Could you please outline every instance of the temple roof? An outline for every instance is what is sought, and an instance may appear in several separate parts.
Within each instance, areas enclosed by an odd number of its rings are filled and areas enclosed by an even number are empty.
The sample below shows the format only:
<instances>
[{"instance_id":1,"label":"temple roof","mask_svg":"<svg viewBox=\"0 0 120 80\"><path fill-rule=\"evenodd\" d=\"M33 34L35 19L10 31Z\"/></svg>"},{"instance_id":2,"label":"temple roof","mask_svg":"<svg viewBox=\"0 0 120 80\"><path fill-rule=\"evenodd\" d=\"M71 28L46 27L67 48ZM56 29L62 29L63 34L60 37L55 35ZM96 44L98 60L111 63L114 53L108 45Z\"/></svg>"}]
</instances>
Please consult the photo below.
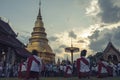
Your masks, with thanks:
<instances>
[{"instance_id":1,"label":"temple roof","mask_svg":"<svg viewBox=\"0 0 120 80\"><path fill-rule=\"evenodd\" d=\"M113 46L112 42L109 42L107 46L103 52L106 53L111 49L112 49L117 53L120 55L120 52Z\"/></svg>"},{"instance_id":2,"label":"temple roof","mask_svg":"<svg viewBox=\"0 0 120 80\"><path fill-rule=\"evenodd\" d=\"M16 48L15 50L17 54L23 57L27 57L31 55L29 51L28 51L24 48Z\"/></svg>"},{"instance_id":3,"label":"temple roof","mask_svg":"<svg viewBox=\"0 0 120 80\"><path fill-rule=\"evenodd\" d=\"M0 19L0 44L4 46L3 47L7 46L5 47L10 47L14 50L15 50L17 54L21 55L23 57L28 57L30 55L28 51L25 49L25 45L17 39L17 36L8 23L5 22Z\"/></svg>"},{"instance_id":4,"label":"temple roof","mask_svg":"<svg viewBox=\"0 0 120 80\"><path fill-rule=\"evenodd\" d=\"M1 44L5 44L12 47L17 48L25 47L26 46L17 39L13 37L4 35L1 35L0 38L0 42Z\"/></svg>"},{"instance_id":5,"label":"temple roof","mask_svg":"<svg viewBox=\"0 0 120 80\"><path fill-rule=\"evenodd\" d=\"M12 36L17 36L8 23L7 23L0 19L0 30L1 28L0 32L1 31L6 34L8 34Z\"/></svg>"}]
</instances>

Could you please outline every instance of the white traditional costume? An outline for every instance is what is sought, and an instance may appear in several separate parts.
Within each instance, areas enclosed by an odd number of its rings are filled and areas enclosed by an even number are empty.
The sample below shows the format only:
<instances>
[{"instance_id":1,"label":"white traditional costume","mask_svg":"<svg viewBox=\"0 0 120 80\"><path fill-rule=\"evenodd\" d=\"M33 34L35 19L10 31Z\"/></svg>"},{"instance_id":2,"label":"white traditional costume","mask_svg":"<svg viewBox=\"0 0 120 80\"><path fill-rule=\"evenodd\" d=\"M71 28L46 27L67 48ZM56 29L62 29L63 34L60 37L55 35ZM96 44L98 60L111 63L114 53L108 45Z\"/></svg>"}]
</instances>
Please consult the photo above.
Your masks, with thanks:
<instances>
[{"instance_id":1,"label":"white traditional costume","mask_svg":"<svg viewBox=\"0 0 120 80\"><path fill-rule=\"evenodd\" d=\"M72 72L73 70L72 65L66 65L65 72L65 77L67 78L72 76Z\"/></svg>"},{"instance_id":2,"label":"white traditional costume","mask_svg":"<svg viewBox=\"0 0 120 80\"><path fill-rule=\"evenodd\" d=\"M108 74L108 63L104 61L99 61L98 64L98 73L97 77L99 78L106 77Z\"/></svg>"},{"instance_id":3,"label":"white traditional costume","mask_svg":"<svg viewBox=\"0 0 120 80\"><path fill-rule=\"evenodd\" d=\"M40 73L42 68L42 64L41 60L38 56L34 55L32 56L30 56L27 60L27 78L34 78L39 77L39 73Z\"/></svg>"},{"instance_id":4,"label":"white traditional costume","mask_svg":"<svg viewBox=\"0 0 120 80\"><path fill-rule=\"evenodd\" d=\"M18 71L18 77L21 78L25 78L26 70L26 62L22 62L19 64Z\"/></svg>"},{"instance_id":5,"label":"white traditional costume","mask_svg":"<svg viewBox=\"0 0 120 80\"><path fill-rule=\"evenodd\" d=\"M77 59L77 66L78 76L79 78L84 77L89 77L90 68L89 67L89 63L90 65L89 60L82 56L81 58Z\"/></svg>"}]
</instances>

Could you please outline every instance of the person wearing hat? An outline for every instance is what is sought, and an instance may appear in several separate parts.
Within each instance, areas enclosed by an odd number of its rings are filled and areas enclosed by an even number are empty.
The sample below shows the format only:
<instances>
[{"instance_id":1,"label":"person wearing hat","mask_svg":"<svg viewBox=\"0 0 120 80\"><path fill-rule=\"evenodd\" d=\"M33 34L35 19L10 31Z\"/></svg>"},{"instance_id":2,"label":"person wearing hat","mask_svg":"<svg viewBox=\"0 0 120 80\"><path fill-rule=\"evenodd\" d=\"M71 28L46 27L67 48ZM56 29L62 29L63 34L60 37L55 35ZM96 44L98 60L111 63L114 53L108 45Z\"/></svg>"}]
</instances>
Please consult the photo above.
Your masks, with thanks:
<instances>
[{"instance_id":1,"label":"person wearing hat","mask_svg":"<svg viewBox=\"0 0 120 80\"><path fill-rule=\"evenodd\" d=\"M85 77L89 78L90 67L90 63L89 59L85 58L87 51L88 50L82 50L81 53L81 57L77 59L77 68L78 74L78 78L87 78Z\"/></svg>"}]
</instances>

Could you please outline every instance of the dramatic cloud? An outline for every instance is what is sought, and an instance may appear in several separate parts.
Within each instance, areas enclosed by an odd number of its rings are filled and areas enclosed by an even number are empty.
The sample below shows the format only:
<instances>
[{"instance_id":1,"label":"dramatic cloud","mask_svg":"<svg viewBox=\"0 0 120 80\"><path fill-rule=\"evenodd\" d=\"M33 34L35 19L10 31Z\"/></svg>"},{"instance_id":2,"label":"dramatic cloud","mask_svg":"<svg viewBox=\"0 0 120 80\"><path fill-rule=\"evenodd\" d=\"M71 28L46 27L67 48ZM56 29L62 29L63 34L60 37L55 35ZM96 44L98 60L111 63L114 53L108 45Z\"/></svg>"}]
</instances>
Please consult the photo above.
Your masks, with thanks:
<instances>
[{"instance_id":1,"label":"dramatic cloud","mask_svg":"<svg viewBox=\"0 0 120 80\"><path fill-rule=\"evenodd\" d=\"M26 45L29 41L30 36L31 36L29 32L23 31L17 31L18 35L18 39L23 43Z\"/></svg>"},{"instance_id":2,"label":"dramatic cloud","mask_svg":"<svg viewBox=\"0 0 120 80\"><path fill-rule=\"evenodd\" d=\"M91 0L73 0L75 5L76 6L80 8L87 7L89 3Z\"/></svg>"},{"instance_id":3,"label":"dramatic cloud","mask_svg":"<svg viewBox=\"0 0 120 80\"><path fill-rule=\"evenodd\" d=\"M85 41L83 40L80 40L76 42L80 43L85 43Z\"/></svg>"},{"instance_id":4,"label":"dramatic cloud","mask_svg":"<svg viewBox=\"0 0 120 80\"><path fill-rule=\"evenodd\" d=\"M56 41L58 38L54 36L47 38L51 41Z\"/></svg>"},{"instance_id":5,"label":"dramatic cloud","mask_svg":"<svg viewBox=\"0 0 120 80\"><path fill-rule=\"evenodd\" d=\"M98 15L100 18L101 16L101 21L105 23L115 23L120 21L120 7L116 5L115 7L114 4L113 0L98 0L99 6L101 10L101 11ZM116 1L117 0L115 0L115 1Z\"/></svg>"},{"instance_id":6,"label":"dramatic cloud","mask_svg":"<svg viewBox=\"0 0 120 80\"><path fill-rule=\"evenodd\" d=\"M60 45L59 48L66 48L68 46L64 45Z\"/></svg>"},{"instance_id":7,"label":"dramatic cloud","mask_svg":"<svg viewBox=\"0 0 120 80\"><path fill-rule=\"evenodd\" d=\"M89 44L90 49L91 49L97 52L98 51L103 51L107 45L107 44L110 40L113 44L113 45L118 46L115 48L120 48L120 42L119 44L120 37L119 33L120 35L120 27L116 28L110 29L105 29L102 31L95 31L93 35L89 36L90 42L90 46Z\"/></svg>"},{"instance_id":8,"label":"dramatic cloud","mask_svg":"<svg viewBox=\"0 0 120 80\"><path fill-rule=\"evenodd\" d=\"M99 38L99 33L100 31L99 30L95 30L91 36L88 36L89 39L94 41L97 40L98 36Z\"/></svg>"},{"instance_id":9,"label":"dramatic cloud","mask_svg":"<svg viewBox=\"0 0 120 80\"><path fill-rule=\"evenodd\" d=\"M91 28L91 35L88 36L88 37L90 44L88 45L91 51L92 50L96 52L101 51L103 51L104 50L107 45L107 44L110 40L113 44L114 46L115 44L116 48L120 48L120 42L119 44L120 34L119 36L120 32L120 26L119 28L120 24L120 1L118 0L92 0L90 5L87 9L86 7L86 14L94 18L95 21L97 25L92 25Z\"/></svg>"},{"instance_id":10,"label":"dramatic cloud","mask_svg":"<svg viewBox=\"0 0 120 80\"><path fill-rule=\"evenodd\" d=\"M30 36L28 36L20 35L18 38L20 41L26 45L29 41Z\"/></svg>"},{"instance_id":11,"label":"dramatic cloud","mask_svg":"<svg viewBox=\"0 0 120 80\"><path fill-rule=\"evenodd\" d=\"M104 23L109 23L107 24L111 23L115 23L119 22L120 18L120 5L119 7L120 3L119 6L118 4L120 1L116 0L92 0L90 6L86 8L86 14L95 18L96 17L95 21L96 19Z\"/></svg>"},{"instance_id":12,"label":"dramatic cloud","mask_svg":"<svg viewBox=\"0 0 120 80\"><path fill-rule=\"evenodd\" d=\"M89 7L86 8L86 14L92 16L96 16L100 11L100 9L98 5L98 0L92 0Z\"/></svg>"},{"instance_id":13,"label":"dramatic cloud","mask_svg":"<svg viewBox=\"0 0 120 80\"><path fill-rule=\"evenodd\" d=\"M58 54L61 54L62 52L63 51L58 48L57 48L53 50L55 51L54 52Z\"/></svg>"},{"instance_id":14,"label":"dramatic cloud","mask_svg":"<svg viewBox=\"0 0 120 80\"><path fill-rule=\"evenodd\" d=\"M54 52L58 54L64 53L63 52L64 50L67 46L63 44L63 45L58 46L60 45L57 46L59 47L54 48Z\"/></svg>"},{"instance_id":15,"label":"dramatic cloud","mask_svg":"<svg viewBox=\"0 0 120 80\"><path fill-rule=\"evenodd\" d=\"M72 31L69 32L69 37L71 37L75 39L77 38L77 35Z\"/></svg>"}]
</instances>

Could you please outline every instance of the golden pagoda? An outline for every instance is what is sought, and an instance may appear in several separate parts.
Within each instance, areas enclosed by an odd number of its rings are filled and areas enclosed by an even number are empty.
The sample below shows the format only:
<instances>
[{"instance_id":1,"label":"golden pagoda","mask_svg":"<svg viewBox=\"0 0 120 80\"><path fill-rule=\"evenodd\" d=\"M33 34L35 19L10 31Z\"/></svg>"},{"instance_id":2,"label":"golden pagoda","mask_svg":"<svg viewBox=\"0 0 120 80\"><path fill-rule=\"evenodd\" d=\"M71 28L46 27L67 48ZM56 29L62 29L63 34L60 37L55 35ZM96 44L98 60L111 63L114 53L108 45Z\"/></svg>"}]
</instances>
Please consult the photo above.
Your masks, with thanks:
<instances>
[{"instance_id":1,"label":"golden pagoda","mask_svg":"<svg viewBox=\"0 0 120 80\"><path fill-rule=\"evenodd\" d=\"M33 32L31 34L31 39L30 37L29 42L26 49L31 52L32 52L33 48L34 49L36 50L40 53L38 54L40 58L41 58L44 63L54 63L55 61L55 55L52 50L48 43L48 40L46 36L47 36L46 32L45 31L44 24L42 20L41 12L40 7L40 3L39 6L39 11L36 22L35 23L35 27L33 28Z\"/></svg>"}]
</instances>

